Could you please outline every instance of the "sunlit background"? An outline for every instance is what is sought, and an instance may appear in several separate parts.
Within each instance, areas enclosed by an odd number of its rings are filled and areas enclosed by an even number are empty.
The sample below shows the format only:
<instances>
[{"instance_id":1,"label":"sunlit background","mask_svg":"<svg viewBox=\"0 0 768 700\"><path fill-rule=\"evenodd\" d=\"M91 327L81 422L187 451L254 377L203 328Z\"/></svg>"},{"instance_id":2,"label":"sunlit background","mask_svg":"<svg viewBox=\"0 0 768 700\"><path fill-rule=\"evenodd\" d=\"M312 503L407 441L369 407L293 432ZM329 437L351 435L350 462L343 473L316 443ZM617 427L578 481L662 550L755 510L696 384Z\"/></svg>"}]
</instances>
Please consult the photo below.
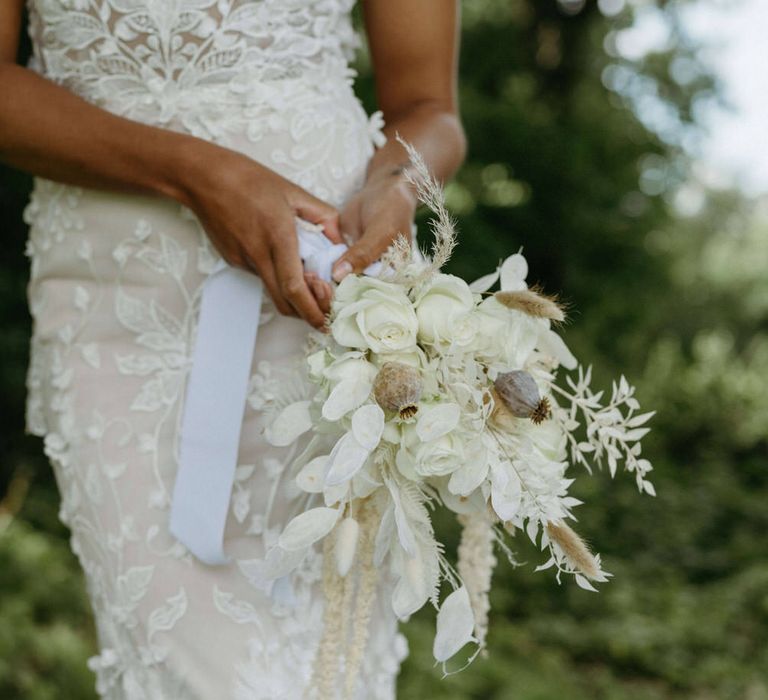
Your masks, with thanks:
<instances>
[{"instance_id":1,"label":"sunlit background","mask_svg":"<svg viewBox=\"0 0 768 700\"><path fill-rule=\"evenodd\" d=\"M515 568L501 556L494 583L488 655L458 674L442 680L430 657L435 613L425 609L404 626L412 651L401 675L399 697L493 700L768 700L768 506L768 141L768 3L764 0L466 0L463 4L462 111L471 147L466 164L446 192L463 237L449 270L472 280L521 245L531 265L530 279L562 294L573 310L564 336L579 357L595 364L598 384L625 372L646 408L658 410L647 445L658 497L639 496L631 478L575 472L579 526L615 577L597 595L555 582L550 572L533 573L542 556L521 537L510 542L521 565ZM3 700L93 700L93 680L84 663L96 648L80 573L57 515L58 497L38 440L23 434L24 383L29 326L24 297L28 268L23 254L26 231L21 216L31 180L4 169L0 173L0 214L6 251L0 272L2 419L0 423L0 695ZM359 60L359 95L374 110L370 71L364 53ZM442 516L437 526L453 546L459 533L453 520Z\"/></svg>"}]
</instances>

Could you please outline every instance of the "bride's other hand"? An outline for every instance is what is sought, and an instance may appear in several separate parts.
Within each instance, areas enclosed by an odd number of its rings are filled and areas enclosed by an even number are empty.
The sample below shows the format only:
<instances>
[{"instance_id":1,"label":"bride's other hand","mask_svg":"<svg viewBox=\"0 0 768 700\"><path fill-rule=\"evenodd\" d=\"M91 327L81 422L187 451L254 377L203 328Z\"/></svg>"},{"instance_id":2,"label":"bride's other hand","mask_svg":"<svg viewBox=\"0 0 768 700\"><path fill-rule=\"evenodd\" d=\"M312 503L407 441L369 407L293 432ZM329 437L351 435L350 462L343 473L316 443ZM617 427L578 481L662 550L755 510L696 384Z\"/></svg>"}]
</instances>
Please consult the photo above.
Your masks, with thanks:
<instances>
[{"instance_id":1,"label":"bride's other hand","mask_svg":"<svg viewBox=\"0 0 768 700\"><path fill-rule=\"evenodd\" d=\"M370 177L361 191L351 198L341 212L340 227L342 234L351 247L334 266L334 279L338 281L351 272L360 272L382 255L401 233L411 241L413 220L417 206L417 200L410 186L405 180L400 167L395 167Z\"/></svg>"},{"instance_id":2,"label":"bride's other hand","mask_svg":"<svg viewBox=\"0 0 768 700\"><path fill-rule=\"evenodd\" d=\"M365 0L363 7L366 29L376 81L377 102L384 116L386 143L375 151L368 165L366 185L342 211L341 230L355 239L354 245L334 264L333 277L337 282L351 272L359 273L382 254L401 232L411 238L411 226L416 205L415 195L403 175L403 168L409 165L407 153L394 136L398 134L419 152L436 178L443 182L452 176L464 158L466 143L458 113L456 68L458 51L459 7L457 0Z\"/></svg>"},{"instance_id":3,"label":"bride's other hand","mask_svg":"<svg viewBox=\"0 0 768 700\"><path fill-rule=\"evenodd\" d=\"M229 264L256 272L264 283L279 312L285 315L298 315L316 328L324 329L330 298L316 281L306 276L299 256L295 216L324 226L325 235L335 243L341 242L338 211L276 173L244 155L199 141L196 148L189 156L190 166L186 171L184 188L188 194L188 206L196 213L217 250Z\"/></svg>"}]
</instances>

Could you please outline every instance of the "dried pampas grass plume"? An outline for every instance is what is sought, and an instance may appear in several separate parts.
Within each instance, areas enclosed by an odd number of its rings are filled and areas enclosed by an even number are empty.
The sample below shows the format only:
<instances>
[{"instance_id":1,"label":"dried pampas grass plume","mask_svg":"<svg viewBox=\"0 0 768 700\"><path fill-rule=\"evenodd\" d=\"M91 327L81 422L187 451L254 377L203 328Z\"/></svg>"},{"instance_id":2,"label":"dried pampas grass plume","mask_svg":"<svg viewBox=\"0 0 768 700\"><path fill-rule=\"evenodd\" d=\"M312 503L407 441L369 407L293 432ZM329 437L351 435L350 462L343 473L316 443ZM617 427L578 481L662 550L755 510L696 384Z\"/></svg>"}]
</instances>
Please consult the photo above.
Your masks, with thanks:
<instances>
[{"instance_id":1,"label":"dried pampas grass plume","mask_svg":"<svg viewBox=\"0 0 768 700\"><path fill-rule=\"evenodd\" d=\"M494 298L507 308L518 310L532 317L549 319L559 323L565 321L565 314L563 308L557 301L555 297L545 295L535 288L516 291L499 291L494 294Z\"/></svg>"},{"instance_id":2,"label":"dried pampas grass plume","mask_svg":"<svg viewBox=\"0 0 768 700\"><path fill-rule=\"evenodd\" d=\"M443 189L430 172L423 158L412 145L396 134L396 140L406 149L410 162L410 167L405 168L403 173L407 181L415 187L418 200L432 211L435 216L430 223L434 236L430 259L426 265L414 270L410 264L413 260L411 247L407 238L401 234L382 258L382 273L389 282L401 283L406 281L413 285L428 279L441 269L449 259L456 244L455 223L446 208Z\"/></svg>"},{"instance_id":3,"label":"dried pampas grass plume","mask_svg":"<svg viewBox=\"0 0 768 700\"><path fill-rule=\"evenodd\" d=\"M592 554L585 543L576 532L563 522L559 523L550 522L545 526L551 541L559 547L569 564L589 579L597 581L606 581L606 575L601 569L598 559Z\"/></svg>"}]
</instances>

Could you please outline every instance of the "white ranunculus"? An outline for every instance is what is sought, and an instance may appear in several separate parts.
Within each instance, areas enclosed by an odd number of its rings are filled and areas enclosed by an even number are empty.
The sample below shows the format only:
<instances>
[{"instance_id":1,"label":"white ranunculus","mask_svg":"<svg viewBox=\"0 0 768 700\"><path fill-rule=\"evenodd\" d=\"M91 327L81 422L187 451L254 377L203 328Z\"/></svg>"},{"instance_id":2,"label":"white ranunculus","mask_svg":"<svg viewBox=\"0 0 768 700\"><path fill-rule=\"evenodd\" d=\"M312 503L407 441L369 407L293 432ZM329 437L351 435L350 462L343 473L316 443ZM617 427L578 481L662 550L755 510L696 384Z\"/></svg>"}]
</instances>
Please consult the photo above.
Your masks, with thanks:
<instances>
[{"instance_id":1,"label":"white ranunculus","mask_svg":"<svg viewBox=\"0 0 768 700\"><path fill-rule=\"evenodd\" d=\"M419 327L419 338L423 343L443 346L452 345L460 347L467 347L474 341L477 330L477 324L474 313L475 299L466 282L456 276L445 274L438 274L420 294L415 304Z\"/></svg>"},{"instance_id":2,"label":"white ranunculus","mask_svg":"<svg viewBox=\"0 0 768 700\"><path fill-rule=\"evenodd\" d=\"M450 432L430 441L423 442L419 439L415 425L404 426L402 442L397 457L398 468L407 476L411 472L422 478L445 475L449 474L461 467L464 462L465 456L464 441L458 431Z\"/></svg>"},{"instance_id":3,"label":"white ranunculus","mask_svg":"<svg viewBox=\"0 0 768 700\"><path fill-rule=\"evenodd\" d=\"M334 319L331 324L331 333L336 341L344 346L371 350L376 353L409 352L415 349L418 324L412 304L402 287L373 278L354 275L349 275L340 284L336 290L333 306Z\"/></svg>"}]
</instances>

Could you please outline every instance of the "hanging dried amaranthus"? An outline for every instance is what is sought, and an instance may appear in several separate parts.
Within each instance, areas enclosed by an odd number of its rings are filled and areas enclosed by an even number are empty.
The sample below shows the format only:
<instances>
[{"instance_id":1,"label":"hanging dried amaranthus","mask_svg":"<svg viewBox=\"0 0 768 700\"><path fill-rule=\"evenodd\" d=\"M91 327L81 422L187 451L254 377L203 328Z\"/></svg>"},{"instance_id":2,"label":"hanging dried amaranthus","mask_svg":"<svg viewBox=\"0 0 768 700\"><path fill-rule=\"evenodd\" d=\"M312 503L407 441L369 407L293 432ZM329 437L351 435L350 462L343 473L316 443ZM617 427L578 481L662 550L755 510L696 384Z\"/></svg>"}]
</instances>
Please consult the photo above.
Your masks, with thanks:
<instances>
[{"instance_id":1,"label":"hanging dried amaranthus","mask_svg":"<svg viewBox=\"0 0 768 700\"><path fill-rule=\"evenodd\" d=\"M334 532L324 540L322 581L325 603L323 635L317 651L312 685L317 688L317 700L336 700L339 696L337 683L339 668L344 668L343 697L352 699L368 639L371 613L376 591L377 571L373 563L374 542L380 519L380 513L372 501L366 497L349 503L349 515L338 523Z\"/></svg>"},{"instance_id":2,"label":"hanging dried amaranthus","mask_svg":"<svg viewBox=\"0 0 768 700\"><path fill-rule=\"evenodd\" d=\"M495 538L490 514L484 510L477 513L457 515L457 519L462 524L462 533L458 551L457 570L468 591L475 622L474 635L480 647L484 647L488 628L488 615L490 608L489 595L493 570L497 562L493 549Z\"/></svg>"}]
</instances>

